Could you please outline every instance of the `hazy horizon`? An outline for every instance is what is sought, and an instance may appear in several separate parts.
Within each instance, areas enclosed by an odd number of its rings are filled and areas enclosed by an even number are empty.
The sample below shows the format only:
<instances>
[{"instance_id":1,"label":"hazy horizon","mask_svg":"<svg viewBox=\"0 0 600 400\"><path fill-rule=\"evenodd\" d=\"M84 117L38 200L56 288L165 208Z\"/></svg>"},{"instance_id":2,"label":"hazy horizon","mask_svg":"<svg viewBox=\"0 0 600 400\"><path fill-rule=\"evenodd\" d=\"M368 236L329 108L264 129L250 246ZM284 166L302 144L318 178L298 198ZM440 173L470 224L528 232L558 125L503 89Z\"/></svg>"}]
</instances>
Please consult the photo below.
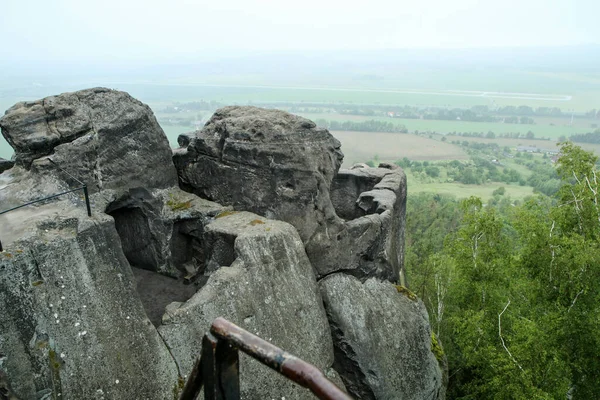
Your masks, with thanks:
<instances>
[{"instance_id":1,"label":"hazy horizon","mask_svg":"<svg viewBox=\"0 0 600 400\"><path fill-rule=\"evenodd\" d=\"M569 111L583 112L596 107L600 90L600 25L596 20L600 12L600 3L592 0L509 0L501 3L475 0L401 2L385 0L352 4L338 0L307 0L301 3L251 0L231 0L226 3L178 0L171 1L107 0L102 3L60 0L54 2L5 0L0 19L0 35L3 51L0 60L0 114L18 101L27 101L99 85L125 91L159 111L176 102L206 100L229 104L293 102L357 103L470 107L474 105L521 105L521 98L511 99L509 93L528 93L533 106L554 106ZM0 156L9 157L12 151L0 137ZM504 99L494 99L476 93L506 92ZM540 100L539 92L551 96ZM463 91L462 95L441 92Z\"/></svg>"},{"instance_id":2,"label":"hazy horizon","mask_svg":"<svg viewBox=\"0 0 600 400\"><path fill-rule=\"evenodd\" d=\"M107 0L101 3L60 0L53 2L7 0L0 16L0 35L2 42L4 66L40 63L70 67L93 65L167 64L174 62L206 62L218 59L266 53L313 51L415 49L462 49L543 47L600 44L600 26L596 19L600 12L600 4L592 0L553 0L511 0L500 3L487 1L463 0L448 2L433 0L406 3L384 0L351 4L338 0L321 1L307 0L297 4L287 2L248 0L231 0L225 3L178 0L168 2L133 0L127 1Z\"/></svg>"}]
</instances>

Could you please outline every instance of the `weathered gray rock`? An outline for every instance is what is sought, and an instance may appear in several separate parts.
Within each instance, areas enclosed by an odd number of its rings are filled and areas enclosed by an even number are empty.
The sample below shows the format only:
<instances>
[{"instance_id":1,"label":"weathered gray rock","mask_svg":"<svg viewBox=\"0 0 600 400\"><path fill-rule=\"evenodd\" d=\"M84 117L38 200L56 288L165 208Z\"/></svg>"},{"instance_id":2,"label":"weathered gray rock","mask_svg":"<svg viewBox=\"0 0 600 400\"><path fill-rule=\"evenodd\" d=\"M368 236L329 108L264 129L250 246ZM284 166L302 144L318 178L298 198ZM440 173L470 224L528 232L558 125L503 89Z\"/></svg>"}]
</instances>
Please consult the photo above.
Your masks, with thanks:
<instances>
[{"instance_id":1,"label":"weathered gray rock","mask_svg":"<svg viewBox=\"0 0 600 400\"><path fill-rule=\"evenodd\" d=\"M216 317L222 316L321 368L334 382L340 378L333 368L334 352L330 323L336 344L335 366L359 398L443 398L438 367L432 366L427 317L421 304L405 298L387 281L396 282L403 263L406 178L402 170L390 165L338 171L342 157L337 139L307 120L284 112L246 107L229 107L218 111L201 132L180 137L180 148L172 153L149 108L124 93L103 89L92 89L15 105L0 121L3 133L16 150L16 165L0 175L0 203L3 209L78 186L49 159L91 186L92 218L86 217L82 195L71 194L0 216L0 238L7 252L0 254L0 354L0 390L11 390L21 398L173 398L199 354L202 337ZM246 357L242 357L242 391L246 399L309 399L313 395ZM232 206L264 215L232 211ZM180 186L189 192L176 188L175 160Z\"/></svg>"},{"instance_id":2,"label":"weathered gray rock","mask_svg":"<svg viewBox=\"0 0 600 400\"><path fill-rule=\"evenodd\" d=\"M3 355L0 366L16 395L22 399L59 398L79 399L172 398L174 390L178 390L178 369L164 343L146 316L136 293L131 270L121 250L118 236L111 218L100 214L91 219L85 218L83 211L67 207L60 210L59 215L40 215L32 218L21 239L14 241L0 257L0 351Z\"/></svg>"},{"instance_id":3,"label":"weathered gray rock","mask_svg":"<svg viewBox=\"0 0 600 400\"><path fill-rule=\"evenodd\" d=\"M115 218L115 224L120 237L123 250L130 264L134 267L148 270L175 277L182 275L196 275L204 272L204 226L217 215L230 209L221 205L198 197L177 188L150 190L140 188L128 190L115 199L104 192L102 198L107 204L104 211Z\"/></svg>"},{"instance_id":4,"label":"weathered gray rock","mask_svg":"<svg viewBox=\"0 0 600 400\"><path fill-rule=\"evenodd\" d=\"M345 220L342 231L338 233L335 241L326 238L315 236L305 245L311 260L319 258L319 271L322 276L340 270L363 279L370 277L376 277L394 282L400 280L404 285L404 235L406 200L406 176L402 170L396 166L382 165L378 169L370 167L339 171L332 183L331 198L336 211Z\"/></svg>"},{"instance_id":5,"label":"weathered gray rock","mask_svg":"<svg viewBox=\"0 0 600 400\"><path fill-rule=\"evenodd\" d=\"M182 188L215 201L291 223L298 231L305 244L308 256L319 277L341 270L363 278L375 276L397 282L403 263L403 222L406 197L406 178L401 169L385 168L338 172L342 157L338 141L331 136L327 130L319 129L310 121L282 111L262 109L254 107L227 107L217 111L207 125L193 137L184 134L180 138L180 143L188 148L175 151L174 158Z\"/></svg>"},{"instance_id":6,"label":"weathered gray rock","mask_svg":"<svg viewBox=\"0 0 600 400\"><path fill-rule=\"evenodd\" d=\"M176 153L174 158L182 187L205 198L271 218L286 221L295 226L304 242L311 237L317 229L328 221L333 224L337 218L329 199L329 185L341 163L343 156L340 150L340 143L324 129L318 129L312 121L278 110L262 109L254 107L225 107L217 111L202 130L196 133L185 153Z\"/></svg>"},{"instance_id":7,"label":"weathered gray rock","mask_svg":"<svg viewBox=\"0 0 600 400\"><path fill-rule=\"evenodd\" d=\"M176 185L176 174L171 161L171 151L166 137L149 107L123 92L101 88L95 88L49 97L31 102L21 102L10 108L0 120L3 135L15 151L17 164L29 169L33 168L46 175L52 173L67 181L72 181L69 177L58 171L56 166L44 158L49 155L58 165L89 185L91 191L140 187L153 188L164 188Z\"/></svg>"},{"instance_id":8,"label":"weathered gray rock","mask_svg":"<svg viewBox=\"0 0 600 400\"><path fill-rule=\"evenodd\" d=\"M0 174L7 170L12 168L14 165L14 161L11 160L7 160L3 158L0 158Z\"/></svg>"},{"instance_id":9,"label":"weathered gray rock","mask_svg":"<svg viewBox=\"0 0 600 400\"><path fill-rule=\"evenodd\" d=\"M340 273L336 273L323 279L319 283L325 306L331 326L335 349L335 359L334 368L340 373L349 393L358 399L405 399L426 400L443 399L445 395L440 366L431 350L431 333L426 310L421 301L398 292L397 288L389 282L382 282L372 278L363 283L353 277Z\"/></svg>"},{"instance_id":10,"label":"weathered gray rock","mask_svg":"<svg viewBox=\"0 0 600 400\"><path fill-rule=\"evenodd\" d=\"M333 349L329 327L322 304L313 270L307 258L299 235L292 226L283 222L269 220L251 213L239 212L220 217L206 227L206 232L214 237L223 236L222 245L206 256L215 262L232 264L222 266L213 273L205 286L186 303L170 307L159 330L184 373L189 373L199 353L202 337L216 317L222 316L251 332L330 373L333 360ZM245 356L240 360L242 398L251 399L313 399L312 394L272 371Z\"/></svg>"}]
</instances>

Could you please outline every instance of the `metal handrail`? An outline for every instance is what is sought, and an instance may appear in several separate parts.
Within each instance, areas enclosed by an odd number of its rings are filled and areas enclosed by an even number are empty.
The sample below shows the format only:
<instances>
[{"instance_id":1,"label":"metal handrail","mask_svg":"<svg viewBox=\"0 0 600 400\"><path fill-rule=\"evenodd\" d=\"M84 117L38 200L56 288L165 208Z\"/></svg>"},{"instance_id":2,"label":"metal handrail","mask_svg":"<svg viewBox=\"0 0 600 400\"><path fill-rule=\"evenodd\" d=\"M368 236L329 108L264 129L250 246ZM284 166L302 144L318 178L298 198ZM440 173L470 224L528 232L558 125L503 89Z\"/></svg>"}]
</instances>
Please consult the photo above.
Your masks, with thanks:
<instances>
[{"instance_id":1,"label":"metal handrail","mask_svg":"<svg viewBox=\"0 0 600 400\"><path fill-rule=\"evenodd\" d=\"M34 204L40 202L58 197L63 195L81 190L83 190L85 200L86 204L87 214L91 218L91 207L90 203L88 190L87 185L63 169L51 159L49 157L48 160L53 164L60 170L66 174L82 186L73 189L55 194L42 198L31 201L12 208L0 211L0 215ZM4 251L0 240L0 252Z\"/></svg>"},{"instance_id":2,"label":"metal handrail","mask_svg":"<svg viewBox=\"0 0 600 400\"><path fill-rule=\"evenodd\" d=\"M239 359L238 350L240 350L289 379L302 386L309 389L321 400L351 400L353 399L329 380L325 376L317 367L300 359L241 328L223 318L217 318L213 323L208 333L204 336L201 355L194 367L183 390L180 400L195 400L204 385L205 400L240 400L239 369Z\"/></svg>"}]
</instances>

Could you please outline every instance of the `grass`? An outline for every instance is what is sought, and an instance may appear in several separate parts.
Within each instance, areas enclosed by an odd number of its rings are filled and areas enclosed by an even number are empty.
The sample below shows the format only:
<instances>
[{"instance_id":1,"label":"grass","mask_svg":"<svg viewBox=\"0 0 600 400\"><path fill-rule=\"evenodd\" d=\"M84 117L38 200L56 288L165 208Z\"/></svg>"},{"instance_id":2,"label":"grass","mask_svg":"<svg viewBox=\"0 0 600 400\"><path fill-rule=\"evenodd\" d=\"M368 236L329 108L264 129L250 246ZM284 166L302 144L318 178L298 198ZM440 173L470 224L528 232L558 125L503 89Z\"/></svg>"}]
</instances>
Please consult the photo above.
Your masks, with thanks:
<instances>
[{"instance_id":1,"label":"grass","mask_svg":"<svg viewBox=\"0 0 600 400\"><path fill-rule=\"evenodd\" d=\"M331 132L342 144L342 150L344 154L344 166L348 167L359 162L364 162L376 158L380 161L392 162L407 157L412 160L465 160L469 158L465 151L456 145L410 134L371 132L337 131Z\"/></svg>"},{"instance_id":2,"label":"grass","mask_svg":"<svg viewBox=\"0 0 600 400\"><path fill-rule=\"evenodd\" d=\"M513 184L507 185L506 183L496 182L479 185L470 185L456 182L448 183L420 183L408 171L407 175L408 189L409 196L412 193L426 192L456 196L458 198L466 198L472 196L480 197L484 200L493 197L492 192L500 187L506 188L505 196L509 196L513 199L522 199L533 194L533 187L521 186Z\"/></svg>"}]
</instances>

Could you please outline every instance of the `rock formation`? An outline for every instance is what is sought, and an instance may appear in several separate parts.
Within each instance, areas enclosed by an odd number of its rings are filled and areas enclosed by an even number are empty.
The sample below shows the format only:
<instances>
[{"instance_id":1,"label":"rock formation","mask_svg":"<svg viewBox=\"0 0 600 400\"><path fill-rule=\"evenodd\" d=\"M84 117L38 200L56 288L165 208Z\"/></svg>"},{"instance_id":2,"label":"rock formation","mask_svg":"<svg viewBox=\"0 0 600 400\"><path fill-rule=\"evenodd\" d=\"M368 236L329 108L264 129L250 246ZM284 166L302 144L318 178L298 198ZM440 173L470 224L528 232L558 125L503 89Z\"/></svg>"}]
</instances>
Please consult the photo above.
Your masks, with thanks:
<instances>
[{"instance_id":1,"label":"rock formation","mask_svg":"<svg viewBox=\"0 0 600 400\"><path fill-rule=\"evenodd\" d=\"M95 88L46 98L31 102L18 103L9 109L0 121L3 135L15 151L15 163L29 170L33 169L43 175L55 170L54 165L47 162L48 155L63 168L80 180L85 181L92 191L107 189L135 187L162 188L174 186L176 177L172 162L168 141L149 107L125 93L102 88Z\"/></svg>"},{"instance_id":2,"label":"rock formation","mask_svg":"<svg viewBox=\"0 0 600 400\"><path fill-rule=\"evenodd\" d=\"M327 130L318 128L312 121L277 110L267 110L254 107L226 107L217 111L202 130L195 134L181 139L180 143L188 143L187 148L176 152L174 159L182 188L205 198L243 210L248 210L264 216L289 222L297 229L306 246L306 251L319 278L340 269L362 278L374 276L393 281L397 280L402 267L404 212L406 197L406 177L400 169L385 168L338 172L343 158L339 142Z\"/></svg>"},{"instance_id":3,"label":"rock formation","mask_svg":"<svg viewBox=\"0 0 600 400\"><path fill-rule=\"evenodd\" d=\"M397 287L391 283L370 278L364 283L353 277L339 272L321 280L320 286L331 327L336 352L334 368L341 374L348 390L360 399L391 399L395 398L421 400L431 400L443 397L442 376L438 361L431 350L431 333L429 329L428 317L424 304L411 293ZM399 332L412 332L408 336Z\"/></svg>"},{"instance_id":4,"label":"rock formation","mask_svg":"<svg viewBox=\"0 0 600 400\"><path fill-rule=\"evenodd\" d=\"M353 396L368 399L443 399L440 367L431 350L430 329L422 302L404 297L394 285L402 280L406 179L402 170L391 166L339 170L342 158L339 141L310 121L281 111L246 107L227 107L218 111L202 130L180 137L181 148L171 152L166 137L148 107L123 92L97 88L14 105L0 121L3 135L15 150L15 165L0 173L0 209L6 208L88 184L93 216L88 218L80 191L0 215L0 239L5 250L0 255L0 386L19 399L87 398L93 399L176 398L199 353L201 339L214 318L222 316L317 366ZM247 357L241 357L242 398L309 399L313 395Z\"/></svg>"},{"instance_id":5,"label":"rock formation","mask_svg":"<svg viewBox=\"0 0 600 400\"><path fill-rule=\"evenodd\" d=\"M1 158L0 159L0 174L5 171L13 167L14 165L14 161L8 160Z\"/></svg>"}]
</instances>

